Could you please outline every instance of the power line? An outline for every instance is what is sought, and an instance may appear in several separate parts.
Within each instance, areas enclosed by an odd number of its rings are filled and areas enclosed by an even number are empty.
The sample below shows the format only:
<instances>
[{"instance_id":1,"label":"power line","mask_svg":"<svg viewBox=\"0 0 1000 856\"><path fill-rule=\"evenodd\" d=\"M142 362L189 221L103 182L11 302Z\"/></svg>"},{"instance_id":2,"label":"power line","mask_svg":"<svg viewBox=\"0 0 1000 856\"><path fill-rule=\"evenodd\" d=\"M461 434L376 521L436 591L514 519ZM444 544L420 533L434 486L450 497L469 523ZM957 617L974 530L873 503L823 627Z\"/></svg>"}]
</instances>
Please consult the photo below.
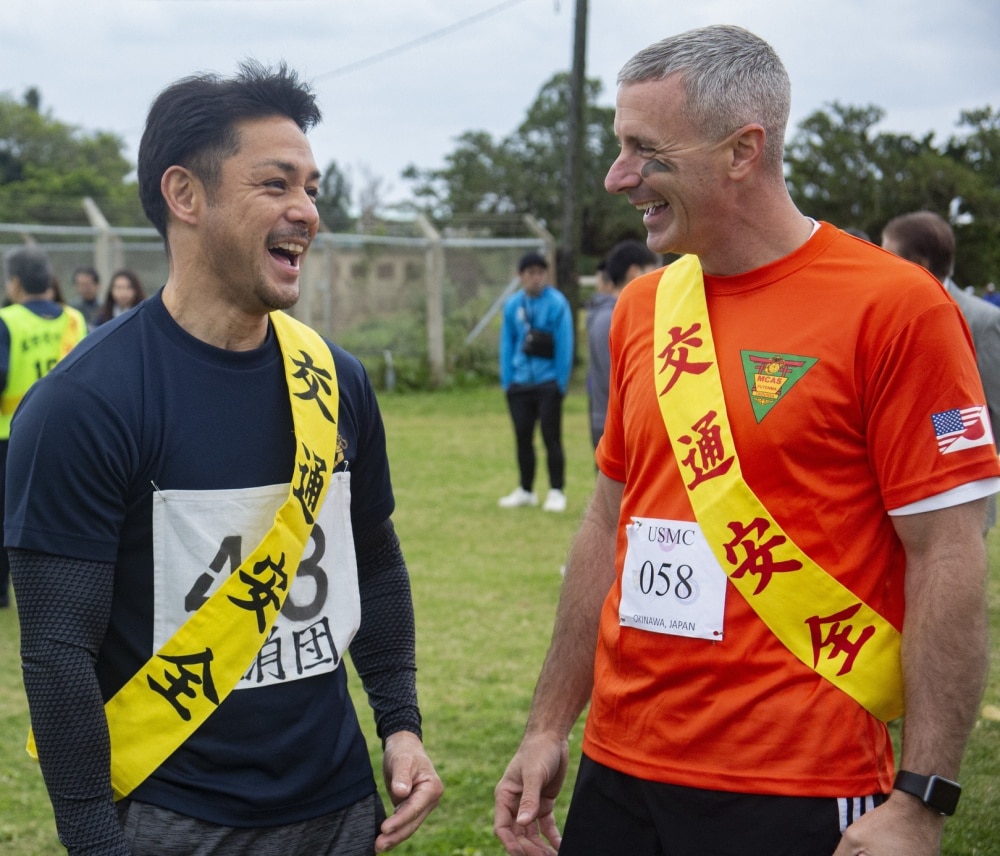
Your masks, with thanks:
<instances>
[{"instance_id":1,"label":"power line","mask_svg":"<svg viewBox=\"0 0 1000 856\"><path fill-rule=\"evenodd\" d=\"M314 81L347 73L391 57L417 46L434 40L496 14L505 9L523 2L523 0L507 0L481 12L460 20L453 24L412 40L349 64L321 74L313 78Z\"/></svg>"}]
</instances>

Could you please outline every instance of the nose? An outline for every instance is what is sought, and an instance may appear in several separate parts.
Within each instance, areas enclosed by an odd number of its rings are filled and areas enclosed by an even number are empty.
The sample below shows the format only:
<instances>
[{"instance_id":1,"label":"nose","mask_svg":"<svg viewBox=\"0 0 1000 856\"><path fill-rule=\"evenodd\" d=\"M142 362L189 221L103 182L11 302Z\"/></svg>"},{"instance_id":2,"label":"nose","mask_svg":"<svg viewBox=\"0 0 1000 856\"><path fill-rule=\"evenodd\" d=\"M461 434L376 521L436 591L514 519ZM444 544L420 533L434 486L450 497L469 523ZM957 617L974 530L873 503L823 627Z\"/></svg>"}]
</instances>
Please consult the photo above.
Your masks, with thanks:
<instances>
[{"instance_id":1,"label":"nose","mask_svg":"<svg viewBox=\"0 0 1000 856\"><path fill-rule=\"evenodd\" d=\"M319 217L315 199L303 188L298 188L292 199L287 216L290 221L296 223L302 223L308 227L312 233L318 229Z\"/></svg>"},{"instance_id":2,"label":"nose","mask_svg":"<svg viewBox=\"0 0 1000 856\"><path fill-rule=\"evenodd\" d=\"M637 170L631 168L630 161L623 153L618 156L609 169L604 182L606 190L610 193L623 193L641 184L641 178Z\"/></svg>"}]
</instances>

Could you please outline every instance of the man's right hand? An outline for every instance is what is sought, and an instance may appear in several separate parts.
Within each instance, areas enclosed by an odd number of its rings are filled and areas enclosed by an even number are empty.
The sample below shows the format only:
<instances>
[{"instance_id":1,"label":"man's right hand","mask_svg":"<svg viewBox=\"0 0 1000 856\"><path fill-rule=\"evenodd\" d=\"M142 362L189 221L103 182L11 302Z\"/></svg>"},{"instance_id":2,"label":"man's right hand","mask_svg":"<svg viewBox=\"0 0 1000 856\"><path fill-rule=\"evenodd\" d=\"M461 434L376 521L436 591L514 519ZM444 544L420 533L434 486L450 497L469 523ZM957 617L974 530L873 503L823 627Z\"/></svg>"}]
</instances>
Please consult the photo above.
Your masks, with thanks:
<instances>
[{"instance_id":1,"label":"man's right hand","mask_svg":"<svg viewBox=\"0 0 1000 856\"><path fill-rule=\"evenodd\" d=\"M543 734L525 737L495 789L494 833L510 856L556 856L561 842L561 836L557 828L553 812L556 798L564 781L568 765L568 742Z\"/></svg>"}]
</instances>

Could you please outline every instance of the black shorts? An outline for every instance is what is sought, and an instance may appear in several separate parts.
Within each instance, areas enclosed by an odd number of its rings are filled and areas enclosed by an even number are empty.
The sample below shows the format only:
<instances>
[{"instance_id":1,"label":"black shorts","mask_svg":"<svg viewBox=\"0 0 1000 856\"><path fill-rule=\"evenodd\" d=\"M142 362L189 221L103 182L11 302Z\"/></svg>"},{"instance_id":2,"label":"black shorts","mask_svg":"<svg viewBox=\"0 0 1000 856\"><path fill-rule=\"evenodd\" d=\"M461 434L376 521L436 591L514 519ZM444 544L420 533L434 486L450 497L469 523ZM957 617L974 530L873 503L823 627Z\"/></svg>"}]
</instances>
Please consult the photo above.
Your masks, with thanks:
<instances>
[{"instance_id":1,"label":"black shorts","mask_svg":"<svg viewBox=\"0 0 1000 856\"><path fill-rule=\"evenodd\" d=\"M832 856L844 830L855 818L886 801L885 795L841 799L742 794L697 789L641 780L605 767L583 756L565 827L559 856L757 856Z\"/></svg>"},{"instance_id":2,"label":"black shorts","mask_svg":"<svg viewBox=\"0 0 1000 856\"><path fill-rule=\"evenodd\" d=\"M345 808L312 820L280 826L256 828L238 828L219 826L151 805L125 799L118 804L120 822L128 840L131 852L137 856L292 856L373 856L375 839L386 816L380 797L375 793Z\"/></svg>"}]
</instances>

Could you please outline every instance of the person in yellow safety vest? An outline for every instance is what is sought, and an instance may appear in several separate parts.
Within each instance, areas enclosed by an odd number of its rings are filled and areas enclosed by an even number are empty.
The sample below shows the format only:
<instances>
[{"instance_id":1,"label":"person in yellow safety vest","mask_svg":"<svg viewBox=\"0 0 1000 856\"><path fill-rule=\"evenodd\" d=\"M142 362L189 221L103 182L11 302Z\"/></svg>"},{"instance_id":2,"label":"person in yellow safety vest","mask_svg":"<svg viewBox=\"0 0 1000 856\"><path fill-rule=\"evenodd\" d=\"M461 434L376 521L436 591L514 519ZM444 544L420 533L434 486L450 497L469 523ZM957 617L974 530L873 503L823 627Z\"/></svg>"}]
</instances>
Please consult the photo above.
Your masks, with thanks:
<instances>
[{"instance_id":1,"label":"person in yellow safety vest","mask_svg":"<svg viewBox=\"0 0 1000 856\"><path fill-rule=\"evenodd\" d=\"M49 372L87 333L86 321L78 310L55 302L52 286L53 276L48 256L38 247L26 246L8 252L4 258L6 292L11 304L0 309L0 462L0 519L4 511L7 450L12 417L21 399L33 383ZM9 606L9 566L6 550L0 548L0 608Z\"/></svg>"}]
</instances>

